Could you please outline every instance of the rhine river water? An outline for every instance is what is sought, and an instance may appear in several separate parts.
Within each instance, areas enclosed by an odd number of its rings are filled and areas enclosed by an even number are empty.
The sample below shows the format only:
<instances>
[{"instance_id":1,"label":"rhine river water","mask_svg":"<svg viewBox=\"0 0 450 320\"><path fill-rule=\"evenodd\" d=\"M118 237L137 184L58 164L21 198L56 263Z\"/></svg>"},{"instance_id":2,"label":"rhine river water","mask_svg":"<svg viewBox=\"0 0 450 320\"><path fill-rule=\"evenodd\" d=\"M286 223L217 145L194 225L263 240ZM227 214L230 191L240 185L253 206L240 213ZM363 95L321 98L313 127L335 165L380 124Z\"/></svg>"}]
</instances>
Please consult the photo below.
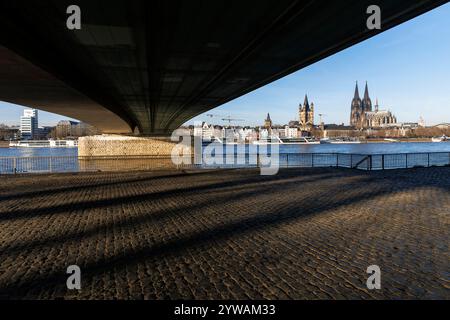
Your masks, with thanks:
<instances>
[{"instance_id":1,"label":"rhine river water","mask_svg":"<svg viewBox=\"0 0 450 320\"><path fill-rule=\"evenodd\" d=\"M351 144L338 144L284 145L280 145L279 153L342 153L365 154L380 154L405 153L450 152L450 142L434 143L422 142L410 143L373 143ZM36 157L59 156L77 156L77 148L0 148L0 157Z\"/></svg>"},{"instance_id":2,"label":"rhine river water","mask_svg":"<svg viewBox=\"0 0 450 320\"><path fill-rule=\"evenodd\" d=\"M297 165L310 166L334 166L340 164L346 166L347 161L350 167L362 160L361 155L392 154L383 163L395 168L418 165L445 165L449 164L450 142L434 143L378 143L344 144L279 145L279 163L280 167ZM0 148L0 173L29 172L62 172L132 170L150 170L160 168L173 168L175 164L170 159L150 158L122 159L88 159L78 160L77 155L77 148ZM215 159L209 151L204 153L202 167L237 167L242 164L237 159L243 160L245 166L252 165L249 154L256 155L258 145L247 146L243 149L234 146L235 152L232 145L224 146L223 156L227 155L224 162L207 161ZM339 160L334 154L353 154L350 159ZM274 148L260 149L263 154L268 151L273 154ZM227 157L234 153L236 158L229 163ZM407 159L399 154L417 154ZM424 157L421 153L443 153ZM374 158L373 165L380 166L379 159ZM318 155L313 160L311 154Z\"/></svg>"}]
</instances>

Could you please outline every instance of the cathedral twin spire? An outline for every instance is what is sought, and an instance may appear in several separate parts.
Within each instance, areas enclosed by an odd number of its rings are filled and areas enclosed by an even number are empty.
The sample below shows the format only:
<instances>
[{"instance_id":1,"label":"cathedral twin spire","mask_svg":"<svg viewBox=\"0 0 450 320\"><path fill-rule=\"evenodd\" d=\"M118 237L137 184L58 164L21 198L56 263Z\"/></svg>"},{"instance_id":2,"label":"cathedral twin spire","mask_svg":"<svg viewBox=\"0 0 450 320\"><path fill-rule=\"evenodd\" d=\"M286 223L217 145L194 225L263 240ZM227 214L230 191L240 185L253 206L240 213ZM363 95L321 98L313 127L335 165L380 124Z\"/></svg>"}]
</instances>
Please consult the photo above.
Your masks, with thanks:
<instances>
[{"instance_id":1,"label":"cathedral twin spire","mask_svg":"<svg viewBox=\"0 0 450 320\"><path fill-rule=\"evenodd\" d=\"M359 94L358 82L356 82L355 92L354 97L352 103L352 108L357 108L361 109L360 112L363 112L372 111L372 103L369 94L368 85L367 80L366 82L363 99L361 101Z\"/></svg>"},{"instance_id":2,"label":"cathedral twin spire","mask_svg":"<svg viewBox=\"0 0 450 320\"><path fill-rule=\"evenodd\" d=\"M358 83L356 83L354 98L353 97L351 108L350 125L358 129L374 128L379 128L389 124L397 124L397 119L391 112L387 111L380 111L379 108L378 98L376 99L375 106L375 112L372 112L372 102L369 95L368 85L366 81L366 84L363 99L362 101L359 96Z\"/></svg>"},{"instance_id":3,"label":"cathedral twin spire","mask_svg":"<svg viewBox=\"0 0 450 320\"><path fill-rule=\"evenodd\" d=\"M360 100L358 85L358 82L356 82L355 92L354 96L354 100L358 100L358 99Z\"/></svg>"},{"instance_id":4,"label":"cathedral twin spire","mask_svg":"<svg viewBox=\"0 0 450 320\"><path fill-rule=\"evenodd\" d=\"M370 99L369 95L368 86L368 82L366 81L365 89L364 94L364 99ZM359 93L358 82L356 82L355 92L354 97L354 99L358 99L360 98Z\"/></svg>"},{"instance_id":5,"label":"cathedral twin spire","mask_svg":"<svg viewBox=\"0 0 450 320\"><path fill-rule=\"evenodd\" d=\"M366 82L364 96L364 100L370 100L368 89L368 84L366 80Z\"/></svg>"},{"instance_id":6,"label":"cathedral twin spire","mask_svg":"<svg viewBox=\"0 0 450 320\"><path fill-rule=\"evenodd\" d=\"M360 128L365 126L366 120L367 112L372 112L372 102L370 98L367 80L366 82L363 99L360 98L359 93L358 82L356 82L354 98L353 98L351 106L351 113L350 124L355 127ZM375 107L378 112L378 101Z\"/></svg>"},{"instance_id":7,"label":"cathedral twin spire","mask_svg":"<svg viewBox=\"0 0 450 320\"><path fill-rule=\"evenodd\" d=\"M369 96L368 85L366 80L365 92L364 93L364 97L362 101L362 108L363 112L371 112L372 110L372 102Z\"/></svg>"}]
</instances>

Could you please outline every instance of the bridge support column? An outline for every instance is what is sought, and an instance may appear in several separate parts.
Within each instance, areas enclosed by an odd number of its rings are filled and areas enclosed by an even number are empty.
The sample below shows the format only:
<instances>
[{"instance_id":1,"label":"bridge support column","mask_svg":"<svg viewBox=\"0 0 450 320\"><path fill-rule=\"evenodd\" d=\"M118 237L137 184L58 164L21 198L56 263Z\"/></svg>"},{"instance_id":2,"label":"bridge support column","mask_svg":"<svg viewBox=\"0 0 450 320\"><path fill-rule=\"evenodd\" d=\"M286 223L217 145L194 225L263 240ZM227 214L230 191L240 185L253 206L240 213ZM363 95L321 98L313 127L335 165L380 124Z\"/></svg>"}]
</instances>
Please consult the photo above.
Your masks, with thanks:
<instances>
[{"instance_id":1,"label":"bridge support column","mask_svg":"<svg viewBox=\"0 0 450 320\"><path fill-rule=\"evenodd\" d=\"M170 157L175 143L170 141L170 138L137 137L114 135L95 135L97 136L80 137L78 145L78 157L124 157L128 156L137 157Z\"/></svg>"}]
</instances>

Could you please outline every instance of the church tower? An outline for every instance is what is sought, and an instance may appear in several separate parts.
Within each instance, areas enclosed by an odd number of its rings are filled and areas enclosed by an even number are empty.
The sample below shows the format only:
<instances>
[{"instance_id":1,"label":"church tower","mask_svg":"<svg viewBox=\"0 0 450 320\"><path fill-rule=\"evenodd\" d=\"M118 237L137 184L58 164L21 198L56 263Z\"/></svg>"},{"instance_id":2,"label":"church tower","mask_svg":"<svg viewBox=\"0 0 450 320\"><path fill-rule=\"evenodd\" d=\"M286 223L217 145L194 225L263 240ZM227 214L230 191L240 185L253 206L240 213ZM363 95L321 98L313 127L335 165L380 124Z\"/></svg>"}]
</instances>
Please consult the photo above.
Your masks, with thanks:
<instances>
[{"instance_id":1,"label":"church tower","mask_svg":"<svg viewBox=\"0 0 450 320\"><path fill-rule=\"evenodd\" d=\"M362 109L361 126L363 128L365 128L369 126L369 122L367 118L367 112L372 112L372 104L371 100L369 96L368 85L366 80L365 92L364 93L364 97L362 101L361 108Z\"/></svg>"},{"instance_id":2,"label":"church tower","mask_svg":"<svg viewBox=\"0 0 450 320\"><path fill-rule=\"evenodd\" d=\"M363 112L362 107L362 102L359 95L358 83L356 82L354 97L351 104L351 112L350 125L359 128L361 127L362 115Z\"/></svg>"},{"instance_id":3,"label":"church tower","mask_svg":"<svg viewBox=\"0 0 450 320\"><path fill-rule=\"evenodd\" d=\"M309 104L308 98L305 94L305 99L303 105L300 104L299 109L300 130L303 131L311 132L313 128L314 124L314 103Z\"/></svg>"},{"instance_id":4,"label":"church tower","mask_svg":"<svg viewBox=\"0 0 450 320\"><path fill-rule=\"evenodd\" d=\"M368 85L366 81L365 91L364 93L364 97L362 101L362 111L365 112L371 112L372 110L372 104L371 100L369 96Z\"/></svg>"},{"instance_id":5,"label":"church tower","mask_svg":"<svg viewBox=\"0 0 450 320\"><path fill-rule=\"evenodd\" d=\"M270 117L270 115L268 112L266 120L264 122L264 128L268 129L269 131L272 127L272 121Z\"/></svg>"}]
</instances>

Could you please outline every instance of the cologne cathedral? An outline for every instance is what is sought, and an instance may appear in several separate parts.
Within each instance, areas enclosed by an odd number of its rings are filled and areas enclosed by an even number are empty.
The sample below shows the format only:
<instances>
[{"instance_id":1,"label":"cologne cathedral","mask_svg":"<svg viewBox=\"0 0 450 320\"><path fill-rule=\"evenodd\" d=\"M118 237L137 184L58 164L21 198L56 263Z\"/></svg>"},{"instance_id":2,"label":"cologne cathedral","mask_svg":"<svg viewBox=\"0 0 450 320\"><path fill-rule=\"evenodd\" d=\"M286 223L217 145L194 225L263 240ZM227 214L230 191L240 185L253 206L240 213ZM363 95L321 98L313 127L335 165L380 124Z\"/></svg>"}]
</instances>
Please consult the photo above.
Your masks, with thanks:
<instances>
[{"instance_id":1,"label":"cologne cathedral","mask_svg":"<svg viewBox=\"0 0 450 320\"><path fill-rule=\"evenodd\" d=\"M388 125L393 125L397 123L396 117L389 111L385 111L379 110L378 100L375 105L375 110L372 110L372 102L369 95L368 85L366 81L366 83L363 100L360 99L359 93L358 84L356 83L355 93L352 101L351 108L351 112L350 125L358 129L377 128L384 127Z\"/></svg>"}]
</instances>

